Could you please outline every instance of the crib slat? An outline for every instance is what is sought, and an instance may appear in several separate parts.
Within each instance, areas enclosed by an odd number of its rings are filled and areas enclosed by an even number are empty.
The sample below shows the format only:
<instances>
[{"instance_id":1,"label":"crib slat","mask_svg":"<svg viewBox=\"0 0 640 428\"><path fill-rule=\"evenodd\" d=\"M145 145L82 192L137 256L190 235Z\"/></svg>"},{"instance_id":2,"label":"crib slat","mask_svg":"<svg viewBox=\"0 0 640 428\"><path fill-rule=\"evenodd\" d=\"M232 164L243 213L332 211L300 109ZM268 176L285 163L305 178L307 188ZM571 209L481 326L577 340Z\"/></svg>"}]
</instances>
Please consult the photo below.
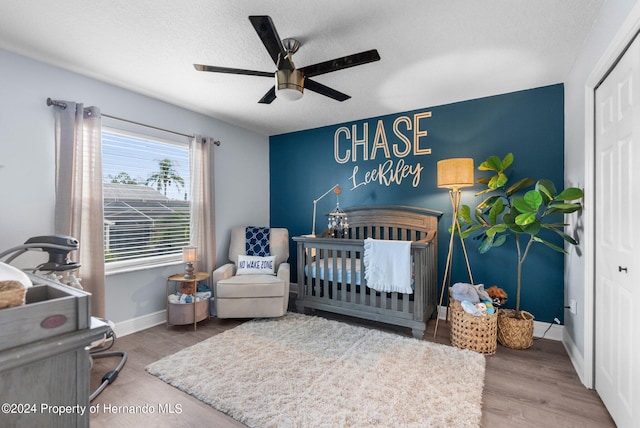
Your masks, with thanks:
<instances>
[{"instance_id":1,"label":"crib slat","mask_svg":"<svg viewBox=\"0 0 640 428\"><path fill-rule=\"evenodd\" d=\"M306 250L309 252L307 263L308 270L307 281L307 295L311 297L314 293L314 283L315 281L313 276L312 278L312 271L315 259L315 257L311 253L316 250L310 247Z\"/></svg>"},{"instance_id":2,"label":"crib slat","mask_svg":"<svg viewBox=\"0 0 640 428\"><path fill-rule=\"evenodd\" d=\"M414 294L414 306L413 304L414 319L421 321L426 321L424 318L424 302L423 287L415 287ZM414 270L416 279L417 278L423 279L423 274L426 262L424 258L424 251L416 249L414 252L415 265Z\"/></svg>"},{"instance_id":3,"label":"crib slat","mask_svg":"<svg viewBox=\"0 0 640 428\"><path fill-rule=\"evenodd\" d=\"M368 288L366 285L366 268L364 262L361 261L361 280L360 293L356 293L360 296L360 304L366 305L366 299L367 297L366 292ZM362 259L364 256L363 252L356 252L357 257ZM354 265L355 267L355 262Z\"/></svg>"},{"instance_id":4,"label":"crib slat","mask_svg":"<svg viewBox=\"0 0 640 428\"><path fill-rule=\"evenodd\" d=\"M342 274L342 287L340 295L340 300L344 302L347 298L347 291L349 288L349 282L347 279L347 268L346 264L347 256L346 252L342 252L343 257L341 259L341 267L340 267ZM355 288L355 284L356 276L355 271L351 270L351 284L352 282L351 288Z\"/></svg>"},{"instance_id":5,"label":"crib slat","mask_svg":"<svg viewBox=\"0 0 640 428\"><path fill-rule=\"evenodd\" d=\"M321 268L320 262L321 258L321 250L316 249L315 264L316 271L315 269L314 289L313 296L319 297L320 296Z\"/></svg>"},{"instance_id":6,"label":"crib slat","mask_svg":"<svg viewBox=\"0 0 640 428\"><path fill-rule=\"evenodd\" d=\"M337 256L340 252L340 250L332 251L332 270L333 274L331 279L332 289L332 295L327 297L333 298L331 299L336 299L338 294L338 277L337 260ZM340 282L343 282L345 277L345 272L342 272L342 278L340 278Z\"/></svg>"},{"instance_id":7,"label":"crib slat","mask_svg":"<svg viewBox=\"0 0 640 428\"><path fill-rule=\"evenodd\" d=\"M311 248L307 247L307 251L306 258L305 262L307 266L307 276L304 282L304 287L303 296L309 296L313 294L311 287L313 287L313 277L311 274L313 267L313 257L311 257ZM297 275L300 275L299 271Z\"/></svg>"},{"instance_id":8,"label":"crib slat","mask_svg":"<svg viewBox=\"0 0 640 428\"><path fill-rule=\"evenodd\" d=\"M321 283L321 291L320 297L327 300L329 299L329 289L330 279L329 275L328 264L329 252L326 250L322 250L323 256L322 258L323 262L323 273L324 271L323 279Z\"/></svg>"},{"instance_id":9,"label":"crib slat","mask_svg":"<svg viewBox=\"0 0 640 428\"><path fill-rule=\"evenodd\" d=\"M309 276L304 274L304 269L298 269L297 276L297 280L298 296L299 300L305 294L307 289L306 282ZM298 243L297 248L297 254L298 260L302 260L304 264L308 263L308 259L309 259L306 255L306 249L304 244ZM310 269L306 271L310 273Z\"/></svg>"},{"instance_id":10,"label":"crib slat","mask_svg":"<svg viewBox=\"0 0 640 428\"><path fill-rule=\"evenodd\" d=\"M356 261L357 253L354 251L350 251L349 254L350 255L349 260L349 266L347 267L352 273L352 279L348 293L348 301L351 303L356 303L356 300L358 288L356 277L354 274L356 271ZM346 260L345 263L346 266Z\"/></svg>"}]
</instances>

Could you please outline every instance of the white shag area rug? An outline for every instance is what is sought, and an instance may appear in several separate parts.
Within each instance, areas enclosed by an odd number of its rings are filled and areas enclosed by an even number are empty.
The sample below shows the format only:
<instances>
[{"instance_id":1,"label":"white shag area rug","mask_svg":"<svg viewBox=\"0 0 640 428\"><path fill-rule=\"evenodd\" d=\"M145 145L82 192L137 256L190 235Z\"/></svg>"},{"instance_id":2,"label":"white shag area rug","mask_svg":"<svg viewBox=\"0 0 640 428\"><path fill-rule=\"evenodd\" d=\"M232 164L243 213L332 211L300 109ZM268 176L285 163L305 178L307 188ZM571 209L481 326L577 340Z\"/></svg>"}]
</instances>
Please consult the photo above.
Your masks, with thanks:
<instances>
[{"instance_id":1,"label":"white shag area rug","mask_svg":"<svg viewBox=\"0 0 640 428\"><path fill-rule=\"evenodd\" d=\"M485 356L474 352L320 318L289 313L281 318L250 321L153 363L145 368L148 372L251 427L478 427L481 419L481 403L485 371Z\"/></svg>"}]
</instances>

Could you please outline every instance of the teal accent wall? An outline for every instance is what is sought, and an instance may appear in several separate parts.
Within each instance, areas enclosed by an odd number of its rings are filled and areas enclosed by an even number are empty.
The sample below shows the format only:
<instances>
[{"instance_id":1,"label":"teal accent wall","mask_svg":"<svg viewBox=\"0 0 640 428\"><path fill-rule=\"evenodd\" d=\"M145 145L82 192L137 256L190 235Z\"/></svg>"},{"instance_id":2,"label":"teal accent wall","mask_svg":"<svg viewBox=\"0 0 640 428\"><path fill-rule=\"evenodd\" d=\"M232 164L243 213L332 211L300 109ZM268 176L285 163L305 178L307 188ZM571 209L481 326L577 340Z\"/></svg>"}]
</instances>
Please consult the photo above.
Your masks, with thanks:
<instances>
[{"instance_id":1,"label":"teal accent wall","mask_svg":"<svg viewBox=\"0 0 640 428\"><path fill-rule=\"evenodd\" d=\"M476 167L490 155L504 156L511 151L515 158L510 178L513 183L521 177L547 178L563 189L564 169L564 113L563 84L557 84L528 90L366 119L270 137L270 217L272 227L288 227L291 236L311 233L313 201L338 183L343 191L339 197L340 207L390 204L422 207L443 211L439 226L439 276L441 284L448 248L452 209L447 189L438 189L436 183L436 164L439 160L456 157L472 157ZM535 314L536 320L551 322L555 316L563 321L563 255L541 245L533 246L524 266L521 308ZM517 259L513 240L482 255L477 252L477 241L468 238L466 242L475 283L483 283L486 287L497 284L510 295L506 307L514 306ZM320 233L326 226L326 214L336 206L336 196L331 193L318 202L316 233ZM469 281L459 242L455 243L453 281ZM473 196L482 186L463 188L462 203L474 207L482 198ZM293 240L291 246L292 281L296 280L296 253ZM562 240L547 236L549 240L562 247ZM486 174L476 170L476 178Z\"/></svg>"}]
</instances>

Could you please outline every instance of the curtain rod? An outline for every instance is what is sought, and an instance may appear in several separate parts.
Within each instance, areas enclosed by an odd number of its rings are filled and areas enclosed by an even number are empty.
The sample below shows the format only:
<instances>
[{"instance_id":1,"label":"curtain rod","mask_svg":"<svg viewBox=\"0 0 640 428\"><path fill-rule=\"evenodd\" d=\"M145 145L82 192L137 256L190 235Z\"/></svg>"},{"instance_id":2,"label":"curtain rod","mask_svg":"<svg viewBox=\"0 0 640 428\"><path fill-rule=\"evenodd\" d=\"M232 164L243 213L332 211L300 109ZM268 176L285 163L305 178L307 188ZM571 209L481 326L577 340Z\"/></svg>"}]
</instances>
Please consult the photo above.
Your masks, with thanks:
<instances>
[{"instance_id":1,"label":"curtain rod","mask_svg":"<svg viewBox=\"0 0 640 428\"><path fill-rule=\"evenodd\" d=\"M101 112L101 116L116 120L125 122L166 132L190 138L194 138L194 135L190 135L150 125L110 115ZM46 102L47 106L56 106L66 110L67 104L64 102L56 100L52 100L51 98L47 98ZM218 140L214 140L213 142L216 146L220 146L221 142Z\"/></svg>"}]
</instances>

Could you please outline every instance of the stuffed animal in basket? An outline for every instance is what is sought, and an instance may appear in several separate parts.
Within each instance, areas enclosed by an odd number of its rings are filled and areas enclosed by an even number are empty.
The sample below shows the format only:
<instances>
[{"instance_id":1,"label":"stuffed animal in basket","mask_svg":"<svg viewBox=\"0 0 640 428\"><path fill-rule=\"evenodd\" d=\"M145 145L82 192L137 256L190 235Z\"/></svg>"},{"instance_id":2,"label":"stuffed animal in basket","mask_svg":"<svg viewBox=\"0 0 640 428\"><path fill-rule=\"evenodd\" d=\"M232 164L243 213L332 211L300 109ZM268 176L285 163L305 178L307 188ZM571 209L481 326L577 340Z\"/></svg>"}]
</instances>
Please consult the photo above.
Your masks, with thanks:
<instances>
[{"instance_id":1,"label":"stuffed animal in basket","mask_svg":"<svg viewBox=\"0 0 640 428\"><path fill-rule=\"evenodd\" d=\"M492 286L485 290L491 298L492 302L495 307L499 307L507 302L508 297L507 293L502 289L496 286Z\"/></svg>"},{"instance_id":2,"label":"stuffed animal in basket","mask_svg":"<svg viewBox=\"0 0 640 428\"><path fill-rule=\"evenodd\" d=\"M456 283L450 288L450 292L454 300L463 301L468 301L475 304L486 300L490 300L490 296L488 296L485 290L483 284L478 284Z\"/></svg>"}]
</instances>

